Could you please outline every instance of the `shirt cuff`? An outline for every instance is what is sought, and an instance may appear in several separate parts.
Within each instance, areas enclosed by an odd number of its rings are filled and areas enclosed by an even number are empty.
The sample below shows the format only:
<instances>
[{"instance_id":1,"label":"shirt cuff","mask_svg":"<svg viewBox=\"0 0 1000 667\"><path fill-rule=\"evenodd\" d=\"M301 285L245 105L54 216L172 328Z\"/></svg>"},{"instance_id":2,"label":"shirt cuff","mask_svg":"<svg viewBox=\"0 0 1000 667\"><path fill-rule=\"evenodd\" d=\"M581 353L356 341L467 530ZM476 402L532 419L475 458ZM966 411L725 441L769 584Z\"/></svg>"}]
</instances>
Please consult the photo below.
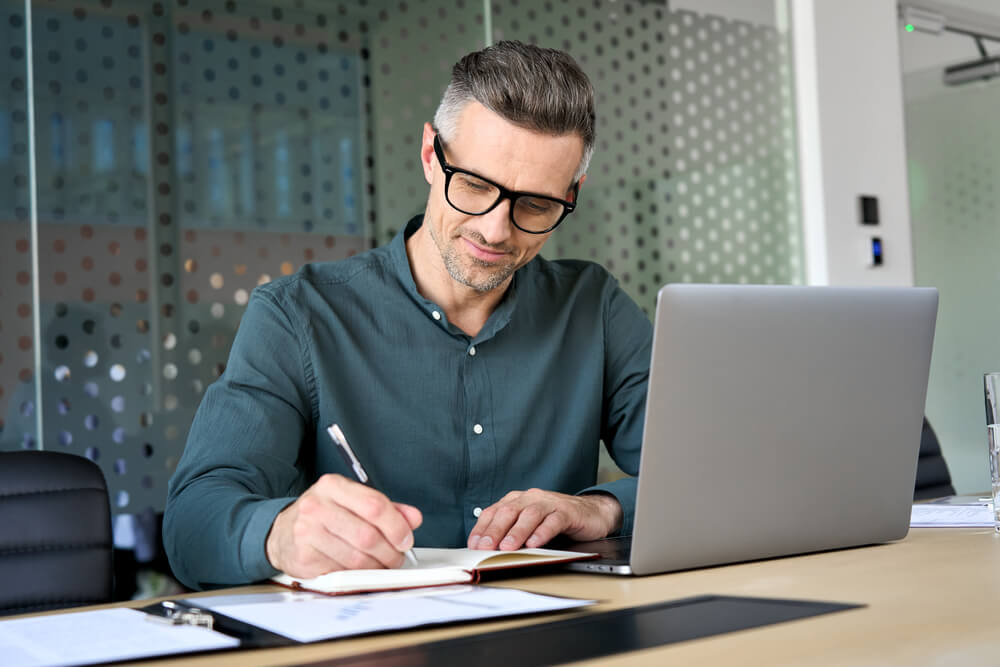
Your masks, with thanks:
<instances>
[{"instance_id":1,"label":"shirt cuff","mask_svg":"<svg viewBox=\"0 0 1000 667\"><path fill-rule=\"evenodd\" d=\"M254 504L252 514L244 532L239 549L241 566L247 581L260 581L268 579L278 573L268 560L266 553L266 541L275 517L286 507L296 500L296 498L279 498L260 501Z\"/></svg>"},{"instance_id":2,"label":"shirt cuff","mask_svg":"<svg viewBox=\"0 0 1000 667\"><path fill-rule=\"evenodd\" d=\"M619 531L607 537L628 536L632 534L634 517L637 479L633 477L626 477L615 481L589 487L580 491L577 495L599 492L607 493L615 497L621 506L623 513L622 524Z\"/></svg>"}]
</instances>

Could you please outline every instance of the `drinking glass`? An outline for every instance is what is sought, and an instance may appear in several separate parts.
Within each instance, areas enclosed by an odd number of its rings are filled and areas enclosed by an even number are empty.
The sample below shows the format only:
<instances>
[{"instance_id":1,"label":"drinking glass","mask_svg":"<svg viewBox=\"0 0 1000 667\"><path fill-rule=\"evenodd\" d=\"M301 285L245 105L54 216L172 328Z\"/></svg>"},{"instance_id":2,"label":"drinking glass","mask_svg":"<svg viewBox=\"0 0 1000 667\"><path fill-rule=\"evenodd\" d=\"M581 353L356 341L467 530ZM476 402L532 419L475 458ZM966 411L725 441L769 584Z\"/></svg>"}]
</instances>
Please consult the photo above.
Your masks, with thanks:
<instances>
[{"instance_id":1,"label":"drinking glass","mask_svg":"<svg viewBox=\"0 0 1000 667\"><path fill-rule=\"evenodd\" d=\"M984 373L984 382L986 417L992 492L995 531L1000 534L1000 372Z\"/></svg>"}]
</instances>

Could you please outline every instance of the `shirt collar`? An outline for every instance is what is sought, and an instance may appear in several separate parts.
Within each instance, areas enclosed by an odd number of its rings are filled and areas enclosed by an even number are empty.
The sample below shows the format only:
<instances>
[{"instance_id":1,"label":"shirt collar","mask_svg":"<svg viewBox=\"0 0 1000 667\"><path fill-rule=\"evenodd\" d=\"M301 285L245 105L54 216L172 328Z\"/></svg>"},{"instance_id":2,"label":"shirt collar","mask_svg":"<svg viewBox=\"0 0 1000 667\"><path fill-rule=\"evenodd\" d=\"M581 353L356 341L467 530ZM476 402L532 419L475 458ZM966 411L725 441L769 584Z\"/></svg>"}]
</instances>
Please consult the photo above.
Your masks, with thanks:
<instances>
[{"instance_id":1,"label":"shirt collar","mask_svg":"<svg viewBox=\"0 0 1000 667\"><path fill-rule=\"evenodd\" d=\"M392 264L404 289L419 303L432 304L421 296L417 290L412 274L406 249L406 240L422 226L423 215L417 215L410 219L391 241L388 249Z\"/></svg>"}]
</instances>

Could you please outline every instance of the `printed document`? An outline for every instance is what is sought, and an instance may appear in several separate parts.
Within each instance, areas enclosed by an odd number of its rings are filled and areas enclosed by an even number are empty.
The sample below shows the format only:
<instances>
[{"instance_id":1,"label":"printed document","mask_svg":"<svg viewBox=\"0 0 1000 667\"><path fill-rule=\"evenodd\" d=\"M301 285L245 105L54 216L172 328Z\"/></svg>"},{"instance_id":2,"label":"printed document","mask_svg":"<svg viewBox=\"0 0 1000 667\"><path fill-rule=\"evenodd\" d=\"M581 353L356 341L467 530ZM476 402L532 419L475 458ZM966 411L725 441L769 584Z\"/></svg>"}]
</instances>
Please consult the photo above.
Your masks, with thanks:
<instances>
[{"instance_id":1,"label":"printed document","mask_svg":"<svg viewBox=\"0 0 1000 667\"><path fill-rule=\"evenodd\" d=\"M185 602L222 614L301 642L310 642L361 634L480 619L563 610L594 604L595 600L582 600L542 595L514 589L471 585L436 587L393 592L331 597L327 595L303 592L295 592L188 598Z\"/></svg>"},{"instance_id":2,"label":"printed document","mask_svg":"<svg viewBox=\"0 0 1000 667\"><path fill-rule=\"evenodd\" d=\"M231 648L239 645L239 640L203 627L172 625L152 620L146 613L132 609L118 608L75 612L0 621L0 663L5 667L42 667L91 664L125 660L133 660L171 654Z\"/></svg>"},{"instance_id":3,"label":"printed document","mask_svg":"<svg viewBox=\"0 0 1000 667\"><path fill-rule=\"evenodd\" d=\"M912 506L910 527L992 527L994 523L992 502L978 502L969 504L919 503Z\"/></svg>"}]
</instances>

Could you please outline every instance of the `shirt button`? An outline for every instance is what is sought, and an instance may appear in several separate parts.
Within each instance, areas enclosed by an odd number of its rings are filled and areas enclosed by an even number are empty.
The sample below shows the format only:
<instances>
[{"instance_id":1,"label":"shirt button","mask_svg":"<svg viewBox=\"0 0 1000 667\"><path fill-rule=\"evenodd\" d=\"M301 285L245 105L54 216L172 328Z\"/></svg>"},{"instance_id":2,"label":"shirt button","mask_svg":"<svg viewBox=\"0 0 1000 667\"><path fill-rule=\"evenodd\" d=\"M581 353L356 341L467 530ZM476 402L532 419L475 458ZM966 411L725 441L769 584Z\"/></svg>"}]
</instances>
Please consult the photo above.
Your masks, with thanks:
<instances>
[{"instance_id":1,"label":"shirt button","mask_svg":"<svg viewBox=\"0 0 1000 667\"><path fill-rule=\"evenodd\" d=\"M475 356L476 354L476 350L475 346L471 346L468 351L469 356Z\"/></svg>"},{"instance_id":2,"label":"shirt button","mask_svg":"<svg viewBox=\"0 0 1000 667\"><path fill-rule=\"evenodd\" d=\"M475 507L472 512L473 516L477 518L481 515L482 511L482 507Z\"/></svg>"},{"instance_id":3,"label":"shirt button","mask_svg":"<svg viewBox=\"0 0 1000 667\"><path fill-rule=\"evenodd\" d=\"M479 424L475 424L473 428L474 433L478 435L483 433L483 427Z\"/></svg>"},{"instance_id":4,"label":"shirt button","mask_svg":"<svg viewBox=\"0 0 1000 667\"><path fill-rule=\"evenodd\" d=\"M439 320L441 319L441 315L439 311L436 310L431 312L433 319L440 321Z\"/></svg>"}]
</instances>

